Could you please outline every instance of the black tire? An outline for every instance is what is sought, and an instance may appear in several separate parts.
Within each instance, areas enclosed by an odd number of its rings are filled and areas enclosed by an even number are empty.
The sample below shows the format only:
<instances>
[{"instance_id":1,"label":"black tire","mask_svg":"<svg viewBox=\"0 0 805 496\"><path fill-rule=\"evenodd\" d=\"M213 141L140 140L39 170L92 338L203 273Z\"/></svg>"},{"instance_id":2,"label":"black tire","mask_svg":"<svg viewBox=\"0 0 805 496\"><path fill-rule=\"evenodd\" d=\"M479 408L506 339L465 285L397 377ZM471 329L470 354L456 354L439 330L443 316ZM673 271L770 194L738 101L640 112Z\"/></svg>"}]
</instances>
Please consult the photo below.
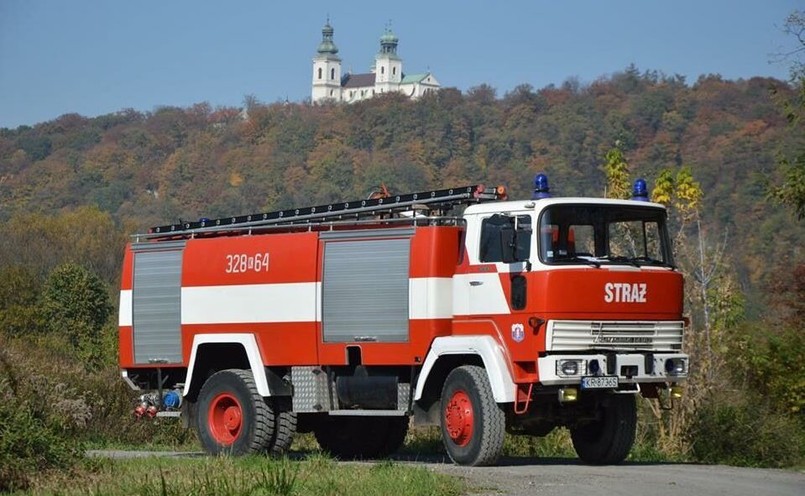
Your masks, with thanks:
<instances>
[{"instance_id":1,"label":"black tire","mask_svg":"<svg viewBox=\"0 0 805 496\"><path fill-rule=\"evenodd\" d=\"M296 431L297 419L296 413L289 410L284 410L280 409L276 414L275 419L275 423L274 436L271 442L267 453L272 456L281 456L287 453L292 443L294 435Z\"/></svg>"},{"instance_id":2,"label":"black tire","mask_svg":"<svg viewBox=\"0 0 805 496\"><path fill-rule=\"evenodd\" d=\"M408 417L379 417L363 416L359 417L341 416L335 416L319 422L314 429L314 434L321 449L340 459L363 459L385 457L398 450L403 443L408 429Z\"/></svg>"},{"instance_id":3,"label":"black tire","mask_svg":"<svg viewBox=\"0 0 805 496\"><path fill-rule=\"evenodd\" d=\"M230 369L218 372L209 377L202 387L198 398L197 431L203 448L210 454L225 454L239 455L261 453L269 447L275 432L275 415L270 406L258 392L251 371L237 369Z\"/></svg>"},{"instance_id":4,"label":"black tire","mask_svg":"<svg viewBox=\"0 0 805 496\"><path fill-rule=\"evenodd\" d=\"M495 402L490 384L485 369L481 367L465 365L454 369L447 377L442 390L440 419L442 439L448 455L456 464L469 466L492 465L497 461L501 453L505 436L505 414L501 406Z\"/></svg>"},{"instance_id":5,"label":"black tire","mask_svg":"<svg viewBox=\"0 0 805 496\"><path fill-rule=\"evenodd\" d=\"M597 406L597 420L579 425L571 428L571 437L575 451L584 462L597 465L621 463L628 455L634 442L636 429L637 419L635 396L630 394L612 394L603 399Z\"/></svg>"}]
</instances>

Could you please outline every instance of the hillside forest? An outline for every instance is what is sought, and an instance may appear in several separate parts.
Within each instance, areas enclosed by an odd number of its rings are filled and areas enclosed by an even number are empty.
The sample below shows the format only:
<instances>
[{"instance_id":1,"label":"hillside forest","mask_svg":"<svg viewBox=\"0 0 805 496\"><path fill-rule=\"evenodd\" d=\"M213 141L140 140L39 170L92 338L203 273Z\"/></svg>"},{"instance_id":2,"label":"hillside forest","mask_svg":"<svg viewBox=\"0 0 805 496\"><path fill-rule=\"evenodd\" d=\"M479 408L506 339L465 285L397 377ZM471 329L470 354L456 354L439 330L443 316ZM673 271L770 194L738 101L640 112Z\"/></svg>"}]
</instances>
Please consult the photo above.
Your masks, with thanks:
<instances>
[{"instance_id":1,"label":"hillside forest","mask_svg":"<svg viewBox=\"0 0 805 496\"><path fill-rule=\"evenodd\" d=\"M127 110L92 118L70 114L39 124L0 131L0 404L26 404L26 412L0 405L0 425L28 425L43 429L42 446L65 434L85 440L138 443L146 436L170 436L152 428L130 426L129 394L116 372L116 302L123 247L129 236L155 225L359 199L384 185L394 194L479 183L507 185L512 198L529 198L535 173L547 173L553 193L560 196L620 196L634 178L646 178L655 200L668 204L680 269L686 273L687 345L694 366L685 397L671 413L648 403L641 412L645 420L640 439L667 458L777 466L803 463L805 388L803 317L805 308L805 225L780 189L805 146L802 83L763 78L731 81L712 73L694 81L632 67L585 85L571 78L561 85L537 89L524 84L502 95L483 84L463 92L449 87L414 102L390 93L355 105L265 104L248 95L242 108L215 108L204 102L188 108L165 107L146 112ZM0 480L28 469L0 462ZM55 397L72 405L69 416L42 398ZM67 449L50 454L56 465L73 456ZM40 384L44 377L60 377L60 388ZM22 437L13 445L10 449L32 449Z\"/></svg>"}]
</instances>

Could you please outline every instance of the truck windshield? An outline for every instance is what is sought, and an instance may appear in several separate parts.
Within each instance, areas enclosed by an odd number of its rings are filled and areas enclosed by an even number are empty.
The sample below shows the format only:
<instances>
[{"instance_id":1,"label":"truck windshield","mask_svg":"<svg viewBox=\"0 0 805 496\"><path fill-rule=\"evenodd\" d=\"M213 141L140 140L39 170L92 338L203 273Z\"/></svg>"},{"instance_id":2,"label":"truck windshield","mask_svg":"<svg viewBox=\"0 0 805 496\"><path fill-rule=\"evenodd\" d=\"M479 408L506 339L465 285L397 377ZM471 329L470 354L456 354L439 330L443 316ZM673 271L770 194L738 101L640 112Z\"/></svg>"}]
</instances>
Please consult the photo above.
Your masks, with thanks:
<instances>
[{"instance_id":1,"label":"truck windshield","mask_svg":"<svg viewBox=\"0 0 805 496\"><path fill-rule=\"evenodd\" d=\"M666 226L666 214L663 209L655 207L613 205L577 204L570 205L558 204L547 207L540 216L538 235L540 261L547 264L586 264L597 266L604 264L619 265L674 267Z\"/></svg>"}]
</instances>

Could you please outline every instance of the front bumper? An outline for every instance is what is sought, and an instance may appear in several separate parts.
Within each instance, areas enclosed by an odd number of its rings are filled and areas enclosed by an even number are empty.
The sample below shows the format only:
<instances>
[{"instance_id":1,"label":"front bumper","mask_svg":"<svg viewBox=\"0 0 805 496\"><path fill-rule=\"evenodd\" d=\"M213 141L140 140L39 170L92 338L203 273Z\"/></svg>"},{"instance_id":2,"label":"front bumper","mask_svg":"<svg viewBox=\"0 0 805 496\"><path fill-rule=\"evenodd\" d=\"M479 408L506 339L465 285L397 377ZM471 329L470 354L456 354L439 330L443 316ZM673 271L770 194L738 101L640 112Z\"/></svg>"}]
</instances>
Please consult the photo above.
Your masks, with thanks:
<instances>
[{"instance_id":1,"label":"front bumper","mask_svg":"<svg viewBox=\"0 0 805 496\"><path fill-rule=\"evenodd\" d=\"M657 353L653 352L639 353L621 353L610 352L594 354L557 354L538 358L537 363L538 367L539 381L542 385L578 385L582 377L591 376L617 376L620 384L658 383L674 383L683 381L687 378L689 362L688 355L681 353ZM573 374L566 374L562 372L562 364L567 361L577 361L577 372ZM683 371L679 372L676 366L673 370L668 370L668 363L676 365L683 363ZM594 367L597 361L598 368Z\"/></svg>"}]
</instances>

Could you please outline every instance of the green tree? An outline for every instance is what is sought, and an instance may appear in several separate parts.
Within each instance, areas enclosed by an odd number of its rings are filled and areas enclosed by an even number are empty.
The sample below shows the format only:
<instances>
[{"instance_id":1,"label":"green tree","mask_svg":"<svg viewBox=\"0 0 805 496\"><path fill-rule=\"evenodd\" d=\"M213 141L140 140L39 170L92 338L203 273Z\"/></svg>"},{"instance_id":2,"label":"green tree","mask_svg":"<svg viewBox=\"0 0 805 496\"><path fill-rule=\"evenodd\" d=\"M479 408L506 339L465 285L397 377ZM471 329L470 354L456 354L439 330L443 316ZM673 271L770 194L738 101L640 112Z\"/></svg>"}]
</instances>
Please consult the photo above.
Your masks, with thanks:
<instances>
[{"instance_id":1,"label":"green tree","mask_svg":"<svg viewBox=\"0 0 805 496\"><path fill-rule=\"evenodd\" d=\"M42 298L42 308L47 321L47 327L50 332L64 335L83 358L90 360L100 359L100 349L103 339L102 332L107 321L113 310L106 287L98 277L80 265L68 263L57 267L49 275L44 286Z\"/></svg>"}]
</instances>

